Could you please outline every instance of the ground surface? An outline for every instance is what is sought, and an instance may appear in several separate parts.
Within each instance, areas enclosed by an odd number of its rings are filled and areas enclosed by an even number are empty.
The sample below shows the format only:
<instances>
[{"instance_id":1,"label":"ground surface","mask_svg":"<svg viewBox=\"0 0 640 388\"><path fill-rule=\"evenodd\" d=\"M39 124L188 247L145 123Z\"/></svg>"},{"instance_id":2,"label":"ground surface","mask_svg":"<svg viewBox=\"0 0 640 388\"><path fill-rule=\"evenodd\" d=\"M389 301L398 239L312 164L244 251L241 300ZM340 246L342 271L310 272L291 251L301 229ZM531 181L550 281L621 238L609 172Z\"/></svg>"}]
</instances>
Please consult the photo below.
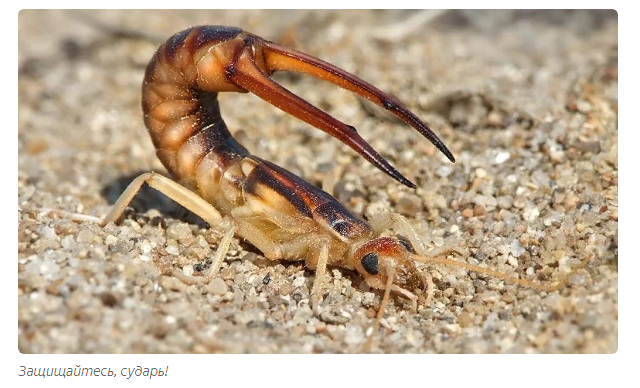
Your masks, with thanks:
<instances>
[{"instance_id":1,"label":"ground surface","mask_svg":"<svg viewBox=\"0 0 640 388\"><path fill-rule=\"evenodd\" d=\"M19 98L18 249L19 349L25 353L346 352L359 352L382 295L369 290L358 273L332 270L320 316L314 316L307 304L314 273L298 263L269 263L256 249L236 239L219 278L207 286L186 286L160 271L171 266L189 273L207 266L224 230L211 229L154 192L147 189L123 223L102 228L90 223L75 223L45 211L51 209L102 216L134 176L147 170L163 171L143 125L139 99L144 68L159 42L186 26L205 23L235 25L330 61L393 93L432 126L458 158L453 165L415 132L343 90L310 78L282 74L276 80L354 127L420 188L411 191L387 177L335 140L250 95L221 95L222 112L227 124L253 153L275 162L317 184L332 171L341 171L333 194L365 219L387 210L405 213L429 248L452 244L469 248L471 256L462 260L530 278L557 279L591 254L593 258L560 292L548 293L518 287L456 268L419 266L434 277L437 289L432 303L413 314L401 299L391 298L374 352L472 352L615 353L618 329L617 242L618 217L617 128L617 17L616 13L552 12L415 13L409 12L113 11L109 12L23 11L19 17Z\"/></svg>"}]
</instances>

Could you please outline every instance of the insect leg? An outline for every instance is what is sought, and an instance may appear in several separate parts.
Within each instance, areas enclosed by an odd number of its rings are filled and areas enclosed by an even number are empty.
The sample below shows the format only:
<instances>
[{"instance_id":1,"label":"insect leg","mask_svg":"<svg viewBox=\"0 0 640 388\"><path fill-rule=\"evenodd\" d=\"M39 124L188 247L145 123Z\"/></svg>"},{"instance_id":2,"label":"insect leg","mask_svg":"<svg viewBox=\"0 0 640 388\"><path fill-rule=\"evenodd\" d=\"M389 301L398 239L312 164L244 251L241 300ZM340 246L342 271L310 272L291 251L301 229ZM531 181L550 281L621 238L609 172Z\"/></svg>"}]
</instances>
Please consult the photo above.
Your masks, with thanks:
<instances>
[{"instance_id":1,"label":"insect leg","mask_svg":"<svg viewBox=\"0 0 640 388\"><path fill-rule=\"evenodd\" d=\"M220 242L218 247L214 255L210 268L200 277L187 276L184 273L173 268L169 271L171 275L177 278L186 284L207 284L213 280L218 273L229 249L231 241L235 232L235 227L232 226L225 234Z\"/></svg>"},{"instance_id":2,"label":"insect leg","mask_svg":"<svg viewBox=\"0 0 640 388\"><path fill-rule=\"evenodd\" d=\"M317 261L315 268L315 277L311 292L311 300L312 308L315 314L319 314L319 303L320 295L322 291L323 281L329 256L329 242L326 240L321 240L317 247L310 253L315 256L310 259L313 261Z\"/></svg>"},{"instance_id":3,"label":"insect leg","mask_svg":"<svg viewBox=\"0 0 640 388\"><path fill-rule=\"evenodd\" d=\"M378 330L380 325L380 321L384 313L385 308L390 296L390 292L394 289L393 282L395 275L395 271L393 267L389 266L387 270L387 281L385 286L385 290L373 327L366 332L370 332L369 337L364 347L368 351L371 349L373 337Z\"/></svg>"},{"instance_id":4,"label":"insect leg","mask_svg":"<svg viewBox=\"0 0 640 388\"><path fill-rule=\"evenodd\" d=\"M283 258L283 251L282 246L271 239L255 225L251 223L251 217L239 218L235 219L238 229L238 234L261 251L265 257L271 260L279 260Z\"/></svg>"},{"instance_id":5,"label":"insect leg","mask_svg":"<svg viewBox=\"0 0 640 388\"><path fill-rule=\"evenodd\" d=\"M145 182L151 187L159 191L179 204L195 214L211 225L217 225L222 220L222 216L212 205L192 191L168 178L153 172L149 172L141 175L132 181L116 202L110 211L102 221L101 224L103 226L112 221L117 222L126 208L140 189Z\"/></svg>"}]
</instances>

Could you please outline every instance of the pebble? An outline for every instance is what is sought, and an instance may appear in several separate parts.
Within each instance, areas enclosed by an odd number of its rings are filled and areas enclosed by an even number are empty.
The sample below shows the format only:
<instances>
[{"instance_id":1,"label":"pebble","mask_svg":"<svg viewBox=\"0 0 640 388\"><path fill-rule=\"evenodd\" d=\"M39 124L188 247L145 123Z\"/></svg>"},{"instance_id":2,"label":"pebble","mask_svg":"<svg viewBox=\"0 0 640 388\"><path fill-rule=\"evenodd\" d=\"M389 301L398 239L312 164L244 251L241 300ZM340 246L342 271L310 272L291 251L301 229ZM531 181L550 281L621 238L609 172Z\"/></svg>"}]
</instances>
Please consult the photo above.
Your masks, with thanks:
<instances>
[{"instance_id":1,"label":"pebble","mask_svg":"<svg viewBox=\"0 0 640 388\"><path fill-rule=\"evenodd\" d=\"M164 276L160 278L159 282L160 286L164 289L171 290L179 290L177 291L184 289L186 286L183 282L176 278L172 276Z\"/></svg>"},{"instance_id":2,"label":"pebble","mask_svg":"<svg viewBox=\"0 0 640 388\"><path fill-rule=\"evenodd\" d=\"M460 325L456 323L451 323L453 324L446 324L444 325L444 329L450 334L459 334L461 331L461 327Z\"/></svg>"},{"instance_id":3,"label":"pebble","mask_svg":"<svg viewBox=\"0 0 640 388\"><path fill-rule=\"evenodd\" d=\"M411 194L401 194L398 200L397 205L398 211L402 214L406 216L413 217L422 209L422 200L418 196Z\"/></svg>"},{"instance_id":4,"label":"pebble","mask_svg":"<svg viewBox=\"0 0 640 388\"><path fill-rule=\"evenodd\" d=\"M458 317L458 321L460 326L462 327L466 327L470 326L473 322L473 321L470 315L466 312L462 312Z\"/></svg>"},{"instance_id":5,"label":"pebble","mask_svg":"<svg viewBox=\"0 0 640 388\"><path fill-rule=\"evenodd\" d=\"M306 280L304 276L298 276L300 277L296 277L292 283L292 285L294 288L298 288L303 286L306 282Z\"/></svg>"},{"instance_id":6,"label":"pebble","mask_svg":"<svg viewBox=\"0 0 640 388\"><path fill-rule=\"evenodd\" d=\"M533 183L539 187L549 187L550 185L550 181L546 173L545 172L539 169L533 172L531 176L532 182Z\"/></svg>"},{"instance_id":7,"label":"pebble","mask_svg":"<svg viewBox=\"0 0 640 388\"><path fill-rule=\"evenodd\" d=\"M496 164L501 164L505 162L509 159L511 155L510 153L505 151L501 151L496 154L495 161Z\"/></svg>"},{"instance_id":8,"label":"pebble","mask_svg":"<svg viewBox=\"0 0 640 388\"><path fill-rule=\"evenodd\" d=\"M145 255L146 255L150 253L152 249L152 247L149 241L147 240L143 240L143 241L139 243L140 254L141 253Z\"/></svg>"},{"instance_id":9,"label":"pebble","mask_svg":"<svg viewBox=\"0 0 640 388\"><path fill-rule=\"evenodd\" d=\"M444 178L448 177L453 171L453 168L449 166L443 165L442 165L438 167L435 172L439 177Z\"/></svg>"},{"instance_id":10,"label":"pebble","mask_svg":"<svg viewBox=\"0 0 640 388\"><path fill-rule=\"evenodd\" d=\"M166 252L171 255L176 256L180 255L179 254L179 250L177 246L173 245L168 245L166 248Z\"/></svg>"},{"instance_id":11,"label":"pebble","mask_svg":"<svg viewBox=\"0 0 640 388\"><path fill-rule=\"evenodd\" d=\"M167 237L177 240L184 240L192 237L192 233L191 229L188 224L182 223L173 223L168 227L166 231Z\"/></svg>"},{"instance_id":12,"label":"pebble","mask_svg":"<svg viewBox=\"0 0 640 388\"><path fill-rule=\"evenodd\" d=\"M207 285L206 289L209 294L216 295L224 295L227 291L228 290L227 283L225 283L225 281L218 277L219 278L215 278L211 281Z\"/></svg>"},{"instance_id":13,"label":"pebble","mask_svg":"<svg viewBox=\"0 0 640 388\"><path fill-rule=\"evenodd\" d=\"M43 238L53 240L58 240L59 238L60 237L56 234L55 229L45 225L43 225L39 227L39 233Z\"/></svg>"},{"instance_id":14,"label":"pebble","mask_svg":"<svg viewBox=\"0 0 640 388\"><path fill-rule=\"evenodd\" d=\"M344 324L350 321L352 318L351 314L343 310L338 307L331 307L331 308L323 310L320 315L320 319L326 323L339 324Z\"/></svg>"},{"instance_id":15,"label":"pebble","mask_svg":"<svg viewBox=\"0 0 640 388\"><path fill-rule=\"evenodd\" d=\"M527 203L524 207L523 214L523 218L527 221L531 222L537 219L540 214L540 212L536 206L532 203Z\"/></svg>"},{"instance_id":16,"label":"pebble","mask_svg":"<svg viewBox=\"0 0 640 388\"><path fill-rule=\"evenodd\" d=\"M500 208L504 209L508 209L512 207L513 203L513 198L509 196L501 196L497 198L497 204Z\"/></svg>"},{"instance_id":17,"label":"pebble","mask_svg":"<svg viewBox=\"0 0 640 388\"><path fill-rule=\"evenodd\" d=\"M185 265L182 269L184 275L188 276L192 276L194 272L194 269L192 265Z\"/></svg>"},{"instance_id":18,"label":"pebble","mask_svg":"<svg viewBox=\"0 0 640 388\"><path fill-rule=\"evenodd\" d=\"M78 243L84 244L88 244L92 243L95 235L93 232L87 229L82 229L84 230L79 231L77 235L76 240Z\"/></svg>"},{"instance_id":19,"label":"pebble","mask_svg":"<svg viewBox=\"0 0 640 388\"><path fill-rule=\"evenodd\" d=\"M366 339L364 331L361 326L357 325L347 325L344 336L344 342L348 345L357 345L363 343Z\"/></svg>"},{"instance_id":20,"label":"pebble","mask_svg":"<svg viewBox=\"0 0 640 388\"><path fill-rule=\"evenodd\" d=\"M371 307L375 305L375 294L371 292L364 292L363 295L361 303L365 306L367 307Z\"/></svg>"},{"instance_id":21,"label":"pebble","mask_svg":"<svg viewBox=\"0 0 640 388\"><path fill-rule=\"evenodd\" d=\"M483 216L487 214L487 210L482 206L480 205L476 205L474 208L474 216Z\"/></svg>"},{"instance_id":22,"label":"pebble","mask_svg":"<svg viewBox=\"0 0 640 388\"><path fill-rule=\"evenodd\" d=\"M515 239L511 242L510 246L510 250L512 255L516 258L520 257L521 255L525 253L525 249L521 244L519 240Z\"/></svg>"}]
</instances>

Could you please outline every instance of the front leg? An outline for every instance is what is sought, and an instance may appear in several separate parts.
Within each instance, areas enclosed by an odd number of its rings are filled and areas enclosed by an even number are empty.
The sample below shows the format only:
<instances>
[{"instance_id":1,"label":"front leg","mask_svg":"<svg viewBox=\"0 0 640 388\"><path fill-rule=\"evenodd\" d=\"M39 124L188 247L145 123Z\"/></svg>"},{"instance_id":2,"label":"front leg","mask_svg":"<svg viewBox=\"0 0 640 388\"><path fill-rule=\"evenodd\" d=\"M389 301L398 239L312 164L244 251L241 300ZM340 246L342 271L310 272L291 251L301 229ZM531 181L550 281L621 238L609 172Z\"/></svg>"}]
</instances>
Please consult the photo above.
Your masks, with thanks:
<instances>
[{"instance_id":1,"label":"front leg","mask_svg":"<svg viewBox=\"0 0 640 388\"><path fill-rule=\"evenodd\" d=\"M323 280L328 262L329 254L329 241L326 239L321 239L309 249L309 254L307 257L306 264L308 268L315 269L315 277L310 296L312 307L314 314L319 314L319 300L322 292Z\"/></svg>"}]
</instances>

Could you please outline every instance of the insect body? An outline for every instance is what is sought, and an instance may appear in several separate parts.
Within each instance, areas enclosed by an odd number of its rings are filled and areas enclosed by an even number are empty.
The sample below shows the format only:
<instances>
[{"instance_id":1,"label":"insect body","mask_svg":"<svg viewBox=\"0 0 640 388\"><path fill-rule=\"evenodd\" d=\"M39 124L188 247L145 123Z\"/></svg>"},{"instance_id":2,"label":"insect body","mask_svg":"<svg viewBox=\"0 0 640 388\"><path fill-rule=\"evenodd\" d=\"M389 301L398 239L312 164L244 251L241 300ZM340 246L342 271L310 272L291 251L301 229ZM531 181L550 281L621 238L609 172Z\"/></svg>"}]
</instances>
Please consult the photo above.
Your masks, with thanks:
<instances>
[{"instance_id":1,"label":"insect body","mask_svg":"<svg viewBox=\"0 0 640 388\"><path fill-rule=\"evenodd\" d=\"M304 260L308 268L317 270L312 291L312 305L317 312L323 276L328 265L357 270L371 287L385 291L376 323L376 328L391 290L409 300L414 311L417 307L418 295L428 291L430 281L419 275L414 262L437 263L459 266L539 289L550 290L558 288L510 277L493 271L444 258L448 250L437 255L429 255L408 222L398 215L386 214L368 223L354 216L332 196L273 163L252 155L233 138L221 116L217 96L219 92L250 92L288 113L328 133L348 145L378 168L405 185L415 187L372 148L352 127L337 120L274 82L270 77L276 71L284 70L305 73L326 80L360 95L383 107L420 132L453 162L454 156L427 126L395 99L355 76L330 64L232 27L198 26L177 33L160 46L147 67L142 88L142 104L145 122L159 158L176 181L151 173L144 174L132 182L102 223L116 221L144 182L156 188L213 225L229 220L229 229L219 246L212 265L204 276L189 277L173 269L171 273L189 283L209 282L216 275L233 236L238 235L260 249L269 260ZM392 226L408 238L379 237L382 231Z\"/></svg>"}]
</instances>

